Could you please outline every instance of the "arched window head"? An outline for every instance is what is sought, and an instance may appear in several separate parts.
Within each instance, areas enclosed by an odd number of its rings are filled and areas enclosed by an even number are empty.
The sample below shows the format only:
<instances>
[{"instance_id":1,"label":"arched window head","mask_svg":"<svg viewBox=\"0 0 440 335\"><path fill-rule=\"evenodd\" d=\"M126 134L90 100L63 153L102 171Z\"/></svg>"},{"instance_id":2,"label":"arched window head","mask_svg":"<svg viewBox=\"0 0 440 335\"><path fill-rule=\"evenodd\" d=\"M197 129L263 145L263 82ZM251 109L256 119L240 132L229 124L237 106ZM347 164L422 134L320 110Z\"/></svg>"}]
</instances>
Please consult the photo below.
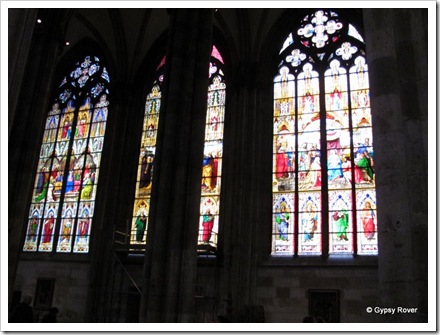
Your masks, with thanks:
<instances>
[{"instance_id":1,"label":"arched window head","mask_svg":"<svg viewBox=\"0 0 440 335\"><path fill-rule=\"evenodd\" d=\"M166 59L164 56L156 69L155 77L152 83L151 88L146 98L140 148L140 152L138 158L138 169L132 220L131 221L131 232L130 243L133 247L137 245L142 249L146 242L152 182L153 182L156 150L157 132L159 124L159 120L161 105L163 77L163 70Z\"/></svg>"},{"instance_id":2,"label":"arched window head","mask_svg":"<svg viewBox=\"0 0 440 335\"><path fill-rule=\"evenodd\" d=\"M226 86L223 70L224 63L221 55L217 48L213 45L211 53L211 58L209 72L209 81L205 132L204 153L201 184L201 195L198 246L199 253L216 253L218 240L218 234L220 207L221 175L222 167L223 145L224 119L225 114Z\"/></svg>"},{"instance_id":3,"label":"arched window head","mask_svg":"<svg viewBox=\"0 0 440 335\"><path fill-rule=\"evenodd\" d=\"M109 93L108 86L110 78L106 68L97 56L86 56L72 66L58 87L58 92L47 115L39 158L23 250L30 252L40 252L85 253L89 252L90 235L95 207L95 199L99 176L101 156L109 108Z\"/></svg>"},{"instance_id":4,"label":"arched window head","mask_svg":"<svg viewBox=\"0 0 440 335\"><path fill-rule=\"evenodd\" d=\"M306 15L294 26L282 45L279 54L279 65L274 76L273 133L273 186L272 255L371 254L378 254L374 160L371 115L369 99L368 69L363 38L355 26L341 16L336 10L315 10Z\"/></svg>"}]
</instances>

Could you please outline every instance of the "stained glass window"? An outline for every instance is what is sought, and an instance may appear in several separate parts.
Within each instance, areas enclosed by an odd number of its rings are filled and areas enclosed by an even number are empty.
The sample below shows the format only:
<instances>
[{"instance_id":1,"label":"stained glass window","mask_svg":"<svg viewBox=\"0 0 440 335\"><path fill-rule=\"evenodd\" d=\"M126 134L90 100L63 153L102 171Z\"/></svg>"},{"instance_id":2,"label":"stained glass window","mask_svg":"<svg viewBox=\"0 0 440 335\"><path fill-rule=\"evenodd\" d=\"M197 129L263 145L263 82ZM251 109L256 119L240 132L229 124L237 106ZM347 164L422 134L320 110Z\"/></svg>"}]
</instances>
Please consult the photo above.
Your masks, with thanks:
<instances>
[{"instance_id":1,"label":"stained glass window","mask_svg":"<svg viewBox=\"0 0 440 335\"><path fill-rule=\"evenodd\" d=\"M96 56L87 56L73 66L71 70L60 83L57 95L47 116L33 192L23 251L34 252L87 253L89 249L90 235L95 206L96 189L98 184L101 157L108 114L109 96L108 86L110 79L106 68Z\"/></svg>"},{"instance_id":2,"label":"stained glass window","mask_svg":"<svg viewBox=\"0 0 440 335\"><path fill-rule=\"evenodd\" d=\"M154 172L154 160L156 152L157 130L158 129L162 95L161 90L163 79L163 66L165 63L165 56L162 60L156 70L156 76L151 87L151 91L147 94L144 113L143 126L138 164L137 181L135 193L135 198L131 223L131 231L130 244L135 245L145 245L148 225L149 208L150 204L151 190Z\"/></svg>"},{"instance_id":3,"label":"stained glass window","mask_svg":"<svg viewBox=\"0 0 440 335\"><path fill-rule=\"evenodd\" d=\"M378 254L374 160L371 115L369 96L368 69L364 41L358 29L333 10L317 10L304 17L287 37L281 47L279 65L274 79L273 140L272 255L371 254Z\"/></svg>"},{"instance_id":4,"label":"stained glass window","mask_svg":"<svg viewBox=\"0 0 440 335\"><path fill-rule=\"evenodd\" d=\"M198 247L199 252L215 253L217 249L220 201L221 179L223 144L223 138L225 107L226 93L226 85L222 68L224 63L221 55L217 48L213 46L211 54L211 59L209 71L209 81L205 132L204 153L201 183L201 196Z\"/></svg>"}]
</instances>

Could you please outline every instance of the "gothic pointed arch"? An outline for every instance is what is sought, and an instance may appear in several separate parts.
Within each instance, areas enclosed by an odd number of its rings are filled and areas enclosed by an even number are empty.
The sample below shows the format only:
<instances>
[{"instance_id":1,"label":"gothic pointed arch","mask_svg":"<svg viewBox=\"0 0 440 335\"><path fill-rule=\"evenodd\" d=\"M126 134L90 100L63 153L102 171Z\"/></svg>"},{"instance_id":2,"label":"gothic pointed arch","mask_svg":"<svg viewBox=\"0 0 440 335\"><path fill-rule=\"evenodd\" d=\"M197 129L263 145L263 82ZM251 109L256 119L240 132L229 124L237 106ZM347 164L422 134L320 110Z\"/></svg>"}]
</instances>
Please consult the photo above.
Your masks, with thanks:
<instances>
[{"instance_id":1,"label":"gothic pointed arch","mask_svg":"<svg viewBox=\"0 0 440 335\"><path fill-rule=\"evenodd\" d=\"M209 73L209 80L205 132L201 186L200 215L199 224L198 251L204 253L216 253L217 249L218 241L222 173L223 143L225 113L226 97L226 85L224 69L225 63L222 55L214 43L211 49L211 55Z\"/></svg>"},{"instance_id":2,"label":"gothic pointed arch","mask_svg":"<svg viewBox=\"0 0 440 335\"><path fill-rule=\"evenodd\" d=\"M143 249L146 243L147 237L149 212L155 166L155 160L157 145L157 137L160 119L160 114L162 102L162 97L164 77L164 70L167 56L163 56L155 67L153 80L151 81L148 92L145 99L144 110L144 115L142 125L142 131L136 181L135 196L130 232L130 244L132 248Z\"/></svg>"},{"instance_id":3,"label":"gothic pointed arch","mask_svg":"<svg viewBox=\"0 0 440 335\"><path fill-rule=\"evenodd\" d=\"M83 51L73 52L70 60L62 63L58 68L58 74L44 128L34 186L29 212L23 252L89 253L90 239L95 208L96 192L98 185L101 159L105 136L107 119L110 107L110 76L106 62L98 52L87 52Z\"/></svg>"},{"instance_id":4,"label":"gothic pointed arch","mask_svg":"<svg viewBox=\"0 0 440 335\"><path fill-rule=\"evenodd\" d=\"M367 58L361 27L341 10L321 9L310 9L288 24L289 30L280 44L275 75L273 81L272 236L272 255L377 254L377 234L374 159Z\"/></svg>"}]
</instances>

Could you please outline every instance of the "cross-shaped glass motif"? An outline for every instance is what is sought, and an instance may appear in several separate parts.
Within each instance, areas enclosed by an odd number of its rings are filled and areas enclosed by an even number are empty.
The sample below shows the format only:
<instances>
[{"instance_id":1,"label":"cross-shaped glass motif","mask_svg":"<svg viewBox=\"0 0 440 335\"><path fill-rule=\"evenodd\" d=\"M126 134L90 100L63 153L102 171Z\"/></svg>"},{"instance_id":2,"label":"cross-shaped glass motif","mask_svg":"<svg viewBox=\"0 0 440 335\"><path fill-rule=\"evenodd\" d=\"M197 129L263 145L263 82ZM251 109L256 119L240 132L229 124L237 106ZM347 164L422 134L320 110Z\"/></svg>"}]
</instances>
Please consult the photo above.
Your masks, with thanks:
<instances>
[{"instance_id":1,"label":"cross-shaped glass motif","mask_svg":"<svg viewBox=\"0 0 440 335\"><path fill-rule=\"evenodd\" d=\"M347 60L351 58L353 54L357 52L357 47L353 46L352 47L350 42L345 42L343 43L342 43L341 47L336 50L336 55L341 56L343 60Z\"/></svg>"},{"instance_id":2,"label":"cross-shaped glass motif","mask_svg":"<svg viewBox=\"0 0 440 335\"><path fill-rule=\"evenodd\" d=\"M303 61L306 57L307 56L298 49L294 49L291 53L291 55L289 55L286 57L286 61L292 64L292 66L296 67L300 65L302 60Z\"/></svg>"},{"instance_id":3,"label":"cross-shaped glass motif","mask_svg":"<svg viewBox=\"0 0 440 335\"><path fill-rule=\"evenodd\" d=\"M298 35L302 35L307 38L312 37L312 41L318 49L324 47L328 39L328 34L334 34L338 30L342 28L343 24L339 22L336 22L333 20L328 21L328 18L322 10L320 10L315 13L315 17L311 21L311 23L306 24L303 28L298 29Z\"/></svg>"}]
</instances>

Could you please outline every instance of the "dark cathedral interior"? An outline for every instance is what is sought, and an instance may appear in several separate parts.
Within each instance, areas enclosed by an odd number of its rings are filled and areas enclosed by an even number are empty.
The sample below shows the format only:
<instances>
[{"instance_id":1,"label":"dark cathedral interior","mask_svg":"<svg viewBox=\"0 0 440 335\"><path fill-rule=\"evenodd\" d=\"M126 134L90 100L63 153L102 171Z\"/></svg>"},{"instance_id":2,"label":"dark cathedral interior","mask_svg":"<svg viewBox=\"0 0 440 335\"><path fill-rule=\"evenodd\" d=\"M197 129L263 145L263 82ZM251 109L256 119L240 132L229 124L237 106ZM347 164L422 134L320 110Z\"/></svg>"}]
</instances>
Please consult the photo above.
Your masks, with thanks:
<instances>
[{"instance_id":1,"label":"dark cathedral interior","mask_svg":"<svg viewBox=\"0 0 440 335\"><path fill-rule=\"evenodd\" d=\"M57 307L57 323L292 323L315 322L338 323L428 323L428 208L428 9L424 8L71 8L8 8L8 312L10 319L25 296L32 295L33 322L41 323L45 314Z\"/></svg>"}]
</instances>

